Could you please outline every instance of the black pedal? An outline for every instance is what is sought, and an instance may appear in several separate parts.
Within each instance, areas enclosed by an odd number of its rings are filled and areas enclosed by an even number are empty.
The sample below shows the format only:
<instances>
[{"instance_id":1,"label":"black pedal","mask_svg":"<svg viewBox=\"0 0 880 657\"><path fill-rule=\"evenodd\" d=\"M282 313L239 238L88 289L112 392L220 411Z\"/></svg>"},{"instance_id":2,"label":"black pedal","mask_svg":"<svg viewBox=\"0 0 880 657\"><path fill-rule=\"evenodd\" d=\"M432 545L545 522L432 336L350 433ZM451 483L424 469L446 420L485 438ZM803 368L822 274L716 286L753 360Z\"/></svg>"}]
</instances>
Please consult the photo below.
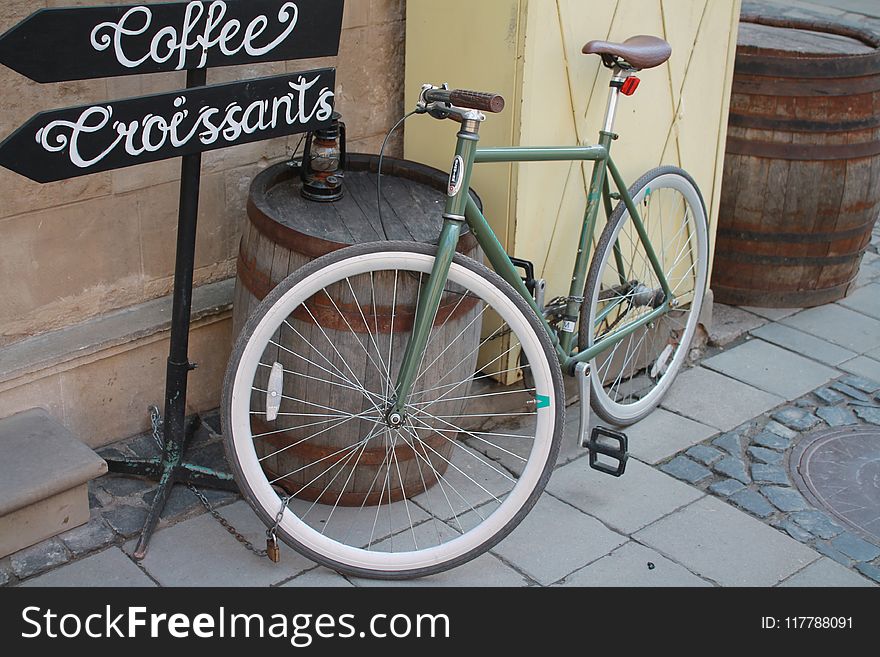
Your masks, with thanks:
<instances>
[{"instance_id":1,"label":"black pedal","mask_svg":"<svg viewBox=\"0 0 880 657\"><path fill-rule=\"evenodd\" d=\"M597 426L592 430L590 438L584 446L589 450L589 461L590 467L601 472L617 477L624 474L628 457L628 440L625 434L602 427ZM599 454L616 462L616 466L605 461L599 461Z\"/></svg>"}]
</instances>

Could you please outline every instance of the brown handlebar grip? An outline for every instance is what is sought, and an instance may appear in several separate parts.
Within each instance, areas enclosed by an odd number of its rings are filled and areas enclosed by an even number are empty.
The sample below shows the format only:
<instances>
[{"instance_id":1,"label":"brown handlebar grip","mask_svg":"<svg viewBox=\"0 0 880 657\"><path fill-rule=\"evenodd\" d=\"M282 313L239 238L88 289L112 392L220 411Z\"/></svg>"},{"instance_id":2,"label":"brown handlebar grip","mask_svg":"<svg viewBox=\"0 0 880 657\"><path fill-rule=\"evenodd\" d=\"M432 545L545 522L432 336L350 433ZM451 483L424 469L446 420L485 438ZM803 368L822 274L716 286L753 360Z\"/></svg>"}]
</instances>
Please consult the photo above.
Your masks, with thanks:
<instances>
[{"instance_id":1,"label":"brown handlebar grip","mask_svg":"<svg viewBox=\"0 0 880 657\"><path fill-rule=\"evenodd\" d=\"M497 94L464 90L454 90L449 93L449 99L452 104L456 106L494 113L499 113L505 108L505 101L503 97Z\"/></svg>"}]
</instances>

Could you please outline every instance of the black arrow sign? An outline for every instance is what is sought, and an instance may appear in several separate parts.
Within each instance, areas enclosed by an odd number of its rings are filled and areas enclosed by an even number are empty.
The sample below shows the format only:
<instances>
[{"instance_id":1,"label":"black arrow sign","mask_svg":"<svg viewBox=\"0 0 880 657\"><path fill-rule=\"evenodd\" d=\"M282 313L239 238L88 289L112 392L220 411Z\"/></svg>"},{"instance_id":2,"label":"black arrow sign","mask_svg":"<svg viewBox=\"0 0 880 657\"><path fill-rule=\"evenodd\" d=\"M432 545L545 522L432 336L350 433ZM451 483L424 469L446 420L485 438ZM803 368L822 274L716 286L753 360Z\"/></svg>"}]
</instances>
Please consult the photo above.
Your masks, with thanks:
<instances>
[{"instance_id":1,"label":"black arrow sign","mask_svg":"<svg viewBox=\"0 0 880 657\"><path fill-rule=\"evenodd\" d=\"M151 96L40 113L0 144L0 164L37 182L49 182L313 130L328 122L333 108L335 69L328 68Z\"/></svg>"},{"instance_id":2,"label":"black arrow sign","mask_svg":"<svg viewBox=\"0 0 880 657\"><path fill-rule=\"evenodd\" d=\"M45 9L36 12L0 37L0 62L37 82L45 83L263 62L330 56L338 54L344 0L204 0L200 1L83 8Z\"/></svg>"}]
</instances>

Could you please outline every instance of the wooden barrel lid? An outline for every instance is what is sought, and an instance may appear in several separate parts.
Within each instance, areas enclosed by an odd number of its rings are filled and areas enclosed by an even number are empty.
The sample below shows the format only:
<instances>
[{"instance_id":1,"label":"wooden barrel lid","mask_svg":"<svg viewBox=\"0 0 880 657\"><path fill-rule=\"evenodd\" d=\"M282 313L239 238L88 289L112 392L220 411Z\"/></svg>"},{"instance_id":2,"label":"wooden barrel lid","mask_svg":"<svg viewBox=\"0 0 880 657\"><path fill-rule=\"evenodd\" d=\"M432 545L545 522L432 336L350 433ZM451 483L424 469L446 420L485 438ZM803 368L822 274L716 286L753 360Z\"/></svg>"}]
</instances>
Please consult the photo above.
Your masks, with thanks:
<instances>
[{"instance_id":1,"label":"wooden barrel lid","mask_svg":"<svg viewBox=\"0 0 880 657\"><path fill-rule=\"evenodd\" d=\"M851 56L871 53L875 48L859 39L842 34L790 27L742 22L740 26L737 47L746 52L762 52L778 54L789 53L793 56L808 57Z\"/></svg>"},{"instance_id":2,"label":"wooden barrel lid","mask_svg":"<svg viewBox=\"0 0 880 657\"><path fill-rule=\"evenodd\" d=\"M338 201L327 203L309 201L301 196L300 169L285 162L272 166L257 176L252 183L248 207L248 216L256 228L274 242L294 251L314 257L357 243L388 240L402 240L436 244L442 227L448 175L440 170L413 162L386 157L383 162L382 189L382 220L378 217L376 185L379 156L349 153L344 178L345 195ZM465 224L459 250L467 252L475 246L475 239ZM479 197L472 191L476 204L481 207Z\"/></svg>"}]
</instances>

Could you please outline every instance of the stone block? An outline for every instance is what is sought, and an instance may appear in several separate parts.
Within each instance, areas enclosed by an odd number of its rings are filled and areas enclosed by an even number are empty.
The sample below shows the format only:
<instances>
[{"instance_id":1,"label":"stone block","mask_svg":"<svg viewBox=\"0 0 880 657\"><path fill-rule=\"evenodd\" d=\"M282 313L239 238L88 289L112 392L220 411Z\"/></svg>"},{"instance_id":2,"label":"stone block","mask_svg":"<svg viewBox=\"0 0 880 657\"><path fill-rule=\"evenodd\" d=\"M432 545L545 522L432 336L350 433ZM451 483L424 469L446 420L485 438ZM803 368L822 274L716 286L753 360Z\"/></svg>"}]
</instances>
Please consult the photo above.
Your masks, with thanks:
<instances>
[{"instance_id":1,"label":"stone block","mask_svg":"<svg viewBox=\"0 0 880 657\"><path fill-rule=\"evenodd\" d=\"M702 367L697 367L680 374L662 403L663 407L707 425L715 427L723 431L728 431L782 403L783 399Z\"/></svg>"},{"instance_id":2,"label":"stone block","mask_svg":"<svg viewBox=\"0 0 880 657\"><path fill-rule=\"evenodd\" d=\"M23 579L39 574L49 569L70 561L70 554L61 542L56 538L51 538L12 555L10 559L11 567L16 576Z\"/></svg>"},{"instance_id":3,"label":"stone block","mask_svg":"<svg viewBox=\"0 0 880 657\"><path fill-rule=\"evenodd\" d=\"M553 583L627 542L625 537L610 530L597 520L550 496L543 496L518 527L492 551L510 564L544 586ZM569 549L572 544L578 545L576 550Z\"/></svg>"},{"instance_id":4,"label":"stone block","mask_svg":"<svg viewBox=\"0 0 880 657\"><path fill-rule=\"evenodd\" d=\"M837 371L762 340L752 340L704 361L704 366L770 393L792 400L807 393L837 376Z\"/></svg>"},{"instance_id":5,"label":"stone block","mask_svg":"<svg viewBox=\"0 0 880 657\"><path fill-rule=\"evenodd\" d=\"M748 474L745 464L742 460L732 457L727 457L712 466L716 472L727 477L735 479L745 484L751 483L751 479Z\"/></svg>"},{"instance_id":6,"label":"stone block","mask_svg":"<svg viewBox=\"0 0 880 657\"><path fill-rule=\"evenodd\" d=\"M761 518L767 518L773 514L776 510L766 500L762 495L752 490L746 489L733 494L728 499L739 507Z\"/></svg>"},{"instance_id":7,"label":"stone block","mask_svg":"<svg viewBox=\"0 0 880 657\"><path fill-rule=\"evenodd\" d=\"M552 495L590 515L594 516L610 527L622 533L629 534L701 496L701 492L674 479L634 459L628 462L626 475L619 478L611 478L590 468L587 458L582 458L555 470L546 490Z\"/></svg>"},{"instance_id":8,"label":"stone block","mask_svg":"<svg viewBox=\"0 0 880 657\"><path fill-rule=\"evenodd\" d=\"M695 460L705 465L711 465L721 459L724 455L724 453L713 447L705 445L696 445L688 450L687 449L686 455Z\"/></svg>"},{"instance_id":9,"label":"stone block","mask_svg":"<svg viewBox=\"0 0 880 657\"><path fill-rule=\"evenodd\" d=\"M711 476L711 471L694 461L682 456L678 456L669 462L659 467L664 472L684 481L691 483L696 483Z\"/></svg>"},{"instance_id":10,"label":"stone block","mask_svg":"<svg viewBox=\"0 0 880 657\"><path fill-rule=\"evenodd\" d=\"M721 497L727 497L744 489L745 485L735 479L726 479L714 483L709 486L709 490L714 494Z\"/></svg>"},{"instance_id":11,"label":"stone block","mask_svg":"<svg viewBox=\"0 0 880 657\"><path fill-rule=\"evenodd\" d=\"M710 345L724 347L750 331L767 323L766 319L734 306L729 306L715 302L713 309L712 324L709 334Z\"/></svg>"},{"instance_id":12,"label":"stone block","mask_svg":"<svg viewBox=\"0 0 880 657\"><path fill-rule=\"evenodd\" d=\"M782 319L782 323L824 339L857 353L863 353L880 345L880 321L836 304L826 305L808 309L789 317Z\"/></svg>"},{"instance_id":13,"label":"stone block","mask_svg":"<svg viewBox=\"0 0 880 657\"><path fill-rule=\"evenodd\" d=\"M751 334L768 342L828 365L835 366L854 357L856 353L812 335L780 323L771 323L754 330Z\"/></svg>"},{"instance_id":14,"label":"stone block","mask_svg":"<svg viewBox=\"0 0 880 657\"><path fill-rule=\"evenodd\" d=\"M30 587L156 587L155 583L151 580L116 546L89 557L63 566L26 582L21 586Z\"/></svg>"},{"instance_id":15,"label":"stone block","mask_svg":"<svg viewBox=\"0 0 880 657\"><path fill-rule=\"evenodd\" d=\"M645 418L626 429L629 442L630 453L644 462L655 464L691 446L701 442L715 433L716 429L677 414L658 408Z\"/></svg>"},{"instance_id":16,"label":"stone block","mask_svg":"<svg viewBox=\"0 0 880 657\"><path fill-rule=\"evenodd\" d=\"M709 582L698 577L679 564L668 559L651 549L630 541L610 554L596 561L566 578L562 586L595 587L650 587L654 586L673 587L699 587L712 586Z\"/></svg>"},{"instance_id":17,"label":"stone block","mask_svg":"<svg viewBox=\"0 0 880 657\"><path fill-rule=\"evenodd\" d=\"M63 426L43 409L32 409L0 420L0 557L11 553L84 523L89 520L88 482L106 472L107 466L104 460L80 442Z\"/></svg>"},{"instance_id":18,"label":"stone block","mask_svg":"<svg viewBox=\"0 0 880 657\"><path fill-rule=\"evenodd\" d=\"M787 487L773 486L764 486L760 488L762 493L775 507L784 512L804 511L810 508L809 504L806 501L796 490Z\"/></svg>"},{"instance_id":19,"label":"stone block","mask_svg":"<svg viewBox=\"0 0 880 657\"><path fill-rule=\"evenodd\" d=\"M814 551L762 522L713 497L704 497L649 526L634 535L635 539L683 565L695 574L724 586L771 586L795 573L817 558Z\"/></svg>"},{"instance_id":20,"label":"stone block","mask_svg":"<svg viewBox=\"0 0 880 657\"><path fill-rule=\"evenodd\" d=\"M753 479L758 483L788 484L788 477L785 469L779 466L759 463L754 463L751 468L751 474Z\"/></svg>"},{"instance_id":21,"label":"stone block","mask_svg":"<svg viewBox=\"0 0 880 657\"><path fill-rule=\"evenodd\" d=\"M779 585L781 587L861 587L870 586L870 583L850 570L827 558L821 558L794 575Z\"/></svg>"},{"instance_id":22,"label":"stone block","mask_svg":"<svg viewBox=\"0 0 880 657\"><path fill-rule=\"evenodd\" d=\"M831 540L831 545L837 550L845 554L855 561L864 562L870 562L880 556L880 547L877 546L849 532L845 532Z\"/></svg>"},{"instance_id":23,"label":"stone block","mask_svg":"<svg viewBox=\"0 0 880 657\"><path fill-rule=\"evenodd\" d=\"M823 407L816 410L816 414L827 423L830 427L834 427L857 424L856 418L850 410L844 407Z\"/></svg>"}]
</instances>

